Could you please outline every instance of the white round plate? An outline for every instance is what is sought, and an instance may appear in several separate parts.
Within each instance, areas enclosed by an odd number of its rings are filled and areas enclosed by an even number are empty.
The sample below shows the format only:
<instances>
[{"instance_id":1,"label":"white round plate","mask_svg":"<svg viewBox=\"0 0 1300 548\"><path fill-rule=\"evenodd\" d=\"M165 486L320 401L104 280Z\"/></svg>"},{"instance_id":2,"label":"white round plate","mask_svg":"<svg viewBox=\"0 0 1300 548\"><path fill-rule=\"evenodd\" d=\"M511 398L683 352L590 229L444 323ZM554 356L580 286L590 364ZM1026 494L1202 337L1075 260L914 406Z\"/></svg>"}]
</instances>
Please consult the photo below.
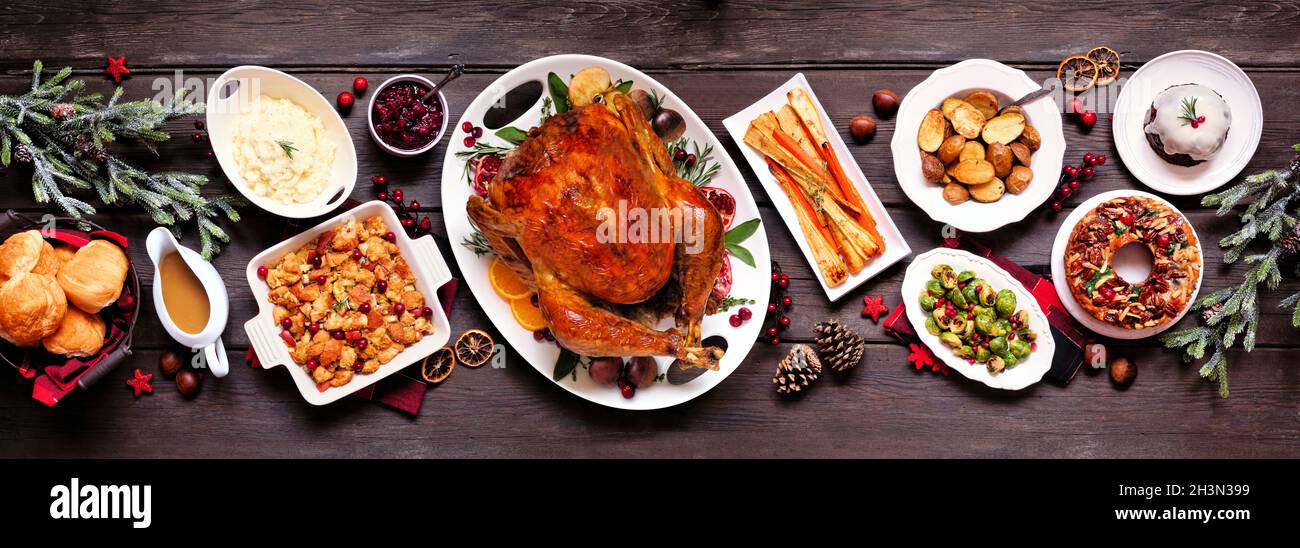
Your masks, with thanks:
<instances>
[{"instance_id":1,"label":"white round plate","mask_svg":"<svg viewBox=\"0 0 1300 548\"><path fill-rule=\"evenodd\" d=\"M1204 243L1187 217L1172 204L1160 197L1146 192L1133 190L1116 190L1099 194L1083 202L1068 215L1058 230L1052 249L1051 262L1052 279L1059 299L1073 318L1095 333L1115 339L1139 339L1154 336L1177 324L1190 308L1191 303L1195 302L1205 276L1204 261ZM1197 285L1187 306L1174 320L1155 327L1135 330L1126 329L1103 322L1092 316L1079 305L1073 296L1066 281L1064 259L1064 253L1073 229L1082 218L1100 204L1108 200L1127 196L1138 196L1155 199L1163 203L1174 211L1183 216L1201 248L1201 273L1197 281Z\"/></svg>"},{"instance_id":2,"label":"white round plate","mask_svg":"<svg viewBox=\"0 0 1300 548\"><path fill-rule=\"evenodd\" d=\"M901 291L909 320L921 341L950 368L969 378L998 389L1019 390L1039 382L1049 369L1056 349L1049 322L1036 300L1015 278L989 260L962 250L940 247L922 254L913 259L906 272ZM1038 335L1037 346L1028 359L998 374L993 374L981 363L971 363L957 355L926 330L925 319L928 315L921 307L918 299L931 275L932 267L946 263L958 272L969 270L992 284L997 290L1010 289L1016 294L1017 308L1027 310L1030 316L1029 327Z\"/></svg>"},{"instance_id":3,"label":"white round plate","mask_svg":"<svg viewBox=\"0 0 1300 548\"><path fill-rule=\"evenodd\" d=\"M1174 195L1197 195L1219 188L1240 173L1254 155L1262 134L1263 124L1262 104L1252 81L1240 68L1222 56L1199 50L1181 50L1162 55L1146 63L1125 81L1115 106L1112 130L1116 147L1126 169L1144 184L1157 191ZM1173 165L1160 158L1150 146L1144 132L1147 114L1156 95L1170 86L1188 83L1201 84L1217 91L1228 103L1233 119L1226 141L1218 153L1208 161L1191 167Z\"/></svg>"},{"instance_id":4,"label":"white round plate","mask_svg":"<svg viewBox=\"0 0 1300 548\"><path fill-rule=\"evenodd\" d=\"M979 203L971 200L955 206L947 202L942 195L943 186L925 181L922 175L920 150L917 143L917 134L924 115L931 109L938 109L944 99L955 96L960 97L977 90L988 90L998 96L1000 104L1008 104L1043 87L1021 71L989 59L970 59L936 71L906 94L900 106L891 147L896 177L900 186L909 198L936 222L945 223L966 232L988 232L1023 219L1049 198L1055 189L1055 183L1061 170L1066 146L1063 134L1061 116L1052 100L1041 99L1023 106L1029 124L1034 126L1041 135L1042 143L1039 150L1033 153L1030 167L1034 173L1034 178L1026 190L1018 195L1008 193L995 203Z\"/></svg>"},{"instance_id":5,"label":"white round plate","mask_svg":"<svg viewBox=\"0 0 1300 548\"><path fill-rule=\"evenodd\" d=\"M543 95L533 107L508 125L524 130L541 124L541 107L547 94L547 75L552 71L565 80L585 67L600 66L608 70L613 80L632 81L635 87L660 94L664 107L679 111L686 123L685 137L702 148L712 144L714 159L722 166L709 185L723 188L734 196L738 207L732 226L758 217L759 211L742 176L720 142L694 112L666 87L638 70L618 62L595 56L569 54L541 58L517 67L499 78L470 103L449 139L442 176L442 196L448 239L467 284L487 315L515 351L544 376L551 379L560 349L553 343L537 340L514 320L508 304L491 287L487 271L493 256L489 254L479 256L461 243L476 231L464 212L473 191L464 171L465 161L455 156L466 149L459 128L464 120L480 126L486 112L512 89L531 80L543 84ZM709 371L684 384L673 385L663 380L637 392L632 399L624 399L617 387L596 384L581 366L573 375L557 381L557 385L592 402L621 409L646 410L678 405L706 392L732 373L750 351L762 327L770 288L771 262L765 231L760 224L759 230L742 244L754 255L756 268L729 256L734 281L731 295L757 301L749 306L755 317L734 329L727 320L735 310L706 317L702 325L703 337L720 335L728 340L728 349L717 371ZM481 142L494 145L509 144L495 136L492 129L486 128ZM672 362L670 358L658 358L660 372L666 372ZM660 328L671 326L671 320L666 320Z\"/></svg>"},{"instance_id":6,"label":"white round plate","mask_svg":"<svg viewBox=\"0 0 1300 548\"><path fill-rule=\"evenodd\" d=\"M232 68L217 78L210 87L207 99L206 126L213 152L224 173L239 192L257 206L276 215L292 218L311 218L323 215L333 210L349 197L356 183L358 169L355 148L349 132L332 104L313 88L297 78L280 71L260 66L247 65ZM335 144L335 156L333 166L323 191L313 200L305 203L283 204L253 192L242 177L233 156L232 134L240 114L248 112L258 94L290 100L321 120L326 136ZM230 82L239 82L239 87L232 92L224 90Z\"/></svg>"}]
</instances>

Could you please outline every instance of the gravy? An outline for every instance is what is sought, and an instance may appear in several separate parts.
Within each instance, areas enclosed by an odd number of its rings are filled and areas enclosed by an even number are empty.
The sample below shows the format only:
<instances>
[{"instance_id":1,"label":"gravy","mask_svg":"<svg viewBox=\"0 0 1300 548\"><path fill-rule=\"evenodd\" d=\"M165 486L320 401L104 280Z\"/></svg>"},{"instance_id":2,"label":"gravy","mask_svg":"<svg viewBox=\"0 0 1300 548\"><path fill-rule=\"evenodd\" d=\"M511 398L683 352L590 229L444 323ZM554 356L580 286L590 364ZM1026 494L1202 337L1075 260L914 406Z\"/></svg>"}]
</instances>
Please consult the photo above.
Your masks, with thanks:
<instances>
[{"instance_id":1,"label":"gravy","mask_svg":"<svg viewBox=\"0 0 1300 548\"><path fill-rule=\"evenodd\" d=\"M206 326L210 317L210 305L204 286L179 254L173 251L163 257L160 267L160 281L164 305L170 318L181 330L191 334L199 334Z\"/></svg>"}]
</instances>

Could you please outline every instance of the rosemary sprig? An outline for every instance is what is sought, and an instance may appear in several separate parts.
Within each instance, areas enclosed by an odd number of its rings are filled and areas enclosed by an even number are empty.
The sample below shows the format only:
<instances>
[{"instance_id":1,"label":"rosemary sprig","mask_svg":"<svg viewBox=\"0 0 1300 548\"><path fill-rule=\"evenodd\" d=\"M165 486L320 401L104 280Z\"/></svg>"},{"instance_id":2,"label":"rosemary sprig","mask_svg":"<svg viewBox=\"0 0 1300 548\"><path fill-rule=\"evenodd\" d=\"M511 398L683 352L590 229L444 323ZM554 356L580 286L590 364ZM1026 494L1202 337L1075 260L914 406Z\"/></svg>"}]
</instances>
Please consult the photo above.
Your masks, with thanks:
<instances>
[{"instance_id":1,"label":"rosemary sprig","mask_svg":"<svg viewBox=\"0 0 1300 548\"><path fill-rule=\"evenodd\" d=\"M276 142L281 148L287 157L291 159L293 158L293 153L297 151L296 147L293 146L292 142L284 140L277 140Z\"/></svg>"},{"instance_id":2,"label":"rosemary sprig","mask_svg":"<svg viewBox=\"0 0 1300 548\"><path fill-rule=\"evenodd\" d=\"M468 249L474 252L476 256L481 256L485 254L495 254L494 250L481 232L476 230L471 234L463 239L462 245Z\"/></svg>"},{"instance_id":3,"label":"rosemary sprig","mask_svg":"<svg viewBox=\"0 0 1300 548\"><path fill-rule=\"evenodd\" d=\"M686 150L688 145L696 158L695 166L688 166L686 162L676 162L677 176L690 182L697 186L707 185L719 171L721 167L719 163L713 160L713 145L707 144L702 150L697 143L692 142L685 136L671 143L668 147L670 155L677 150Z\"/></svg>"},{"instance_id":4,"label":"rosemary sprig","mask_svg":"<svg viewBox=\"0 0 1300 548\"><path fill-rule=\"evenodd\" d=\"M1196 111L1197 97L1186 97L1182 99L1182 110L1179 118L1182 125L1194 125L1198 124L1198 116Z\"/></svg>"},{"instance_id":5,"label":"rosemary sprig","mask_svg":"<svg viewBox=\"0 0 1300 548\"><path fill-rule=\"evenodd\" d=\"M468 150L459 151L455 154L456 158L463 160L465 164L463 173L468 183L473 184L473 174L471 168L475 160L483 156L492 155L503 155L514 149L514 145L506 146L498 146L485 144L480 142L476 144Z\"/></svg>"}]
</instances>

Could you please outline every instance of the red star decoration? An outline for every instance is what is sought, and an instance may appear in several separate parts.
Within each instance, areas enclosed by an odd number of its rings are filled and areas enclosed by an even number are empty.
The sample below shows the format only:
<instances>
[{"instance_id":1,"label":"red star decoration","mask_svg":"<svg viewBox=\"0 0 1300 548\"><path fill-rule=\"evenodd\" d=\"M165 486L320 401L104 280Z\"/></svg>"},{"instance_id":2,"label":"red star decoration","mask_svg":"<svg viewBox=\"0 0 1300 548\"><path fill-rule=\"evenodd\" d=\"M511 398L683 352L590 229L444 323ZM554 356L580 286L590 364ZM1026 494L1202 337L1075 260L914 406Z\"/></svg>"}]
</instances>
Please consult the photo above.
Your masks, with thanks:
<instances>
[{"instance_id":1,"label":"red star decoration","mask_svg":"<svg viewBox=\"0 0 1300 548\"><path fill-rule=\"evenodd\" d=\"M107 60L108 65L105 69L105 73L110 75L116 83L120 84L124 76L130 74L130 70L126 65L127 60L126 56L114 57L108 55Z\"/></svg>"},{"instance_id":2,"label":"red star decoration","mask_svg":"<svg viewBox=\"0 0 1300 548\"><path fill-rule=\"evenodd\" d=\"M878 293L875 297L867 296L863 297L864 308L862 310L861 315L864 317L870 316L874 323L878 323L881 315L889 312L889 308L883 302L883 295Z\"/></svg>"},{"instance_id":3,"label":"red star decoration","mask_svg":"<svg viewBox=\"0 0 1300 548\"><path fill-rule=\"evenodd\" d=\"M143 374L141 370L137 368L134 372L134 377L126 382L133 389L135 398L140 397L142 393L153 393L153 388L150 382L154 374Z\"/></svg>"},{"instance_id":4,"label":"red star decoration","mask_svg":"<svg viewBox=\"0 0 1300 548\"><path fill-rule=\"evenodd\" d=\"M941 373L945 376L949 375L949 370L941 361L937 361L936 356L925 346L912 343L908 345L911 351L907 357L908 361L914 364L918 371L925 367L930 367L932 372Z\"/></svg>"}]
</instances>

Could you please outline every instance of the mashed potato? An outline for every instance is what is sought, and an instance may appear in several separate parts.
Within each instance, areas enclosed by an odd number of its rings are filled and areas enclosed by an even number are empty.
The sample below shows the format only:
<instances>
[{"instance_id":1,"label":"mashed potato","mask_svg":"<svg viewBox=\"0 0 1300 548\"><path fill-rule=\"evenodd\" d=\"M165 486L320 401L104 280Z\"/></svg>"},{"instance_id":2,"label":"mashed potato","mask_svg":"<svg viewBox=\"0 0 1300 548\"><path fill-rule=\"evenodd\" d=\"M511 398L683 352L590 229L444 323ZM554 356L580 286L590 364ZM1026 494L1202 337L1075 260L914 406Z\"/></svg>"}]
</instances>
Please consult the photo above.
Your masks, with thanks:
<instances>
[{"instance_id":1,"label":"mashed potato","mask_svg":"<svg viewBox=\"0 0 1300 548\"><path fill-rule=\"evenodd\" d=\"M290 100L263 96L256 98L249 113L241 115L233 131L233 156L240 174L255 194L267 197L281 204L305 203L317 198L324 190L334 163L335 146L327 137L321 120Z\"/></svg>"}]
</instances>

